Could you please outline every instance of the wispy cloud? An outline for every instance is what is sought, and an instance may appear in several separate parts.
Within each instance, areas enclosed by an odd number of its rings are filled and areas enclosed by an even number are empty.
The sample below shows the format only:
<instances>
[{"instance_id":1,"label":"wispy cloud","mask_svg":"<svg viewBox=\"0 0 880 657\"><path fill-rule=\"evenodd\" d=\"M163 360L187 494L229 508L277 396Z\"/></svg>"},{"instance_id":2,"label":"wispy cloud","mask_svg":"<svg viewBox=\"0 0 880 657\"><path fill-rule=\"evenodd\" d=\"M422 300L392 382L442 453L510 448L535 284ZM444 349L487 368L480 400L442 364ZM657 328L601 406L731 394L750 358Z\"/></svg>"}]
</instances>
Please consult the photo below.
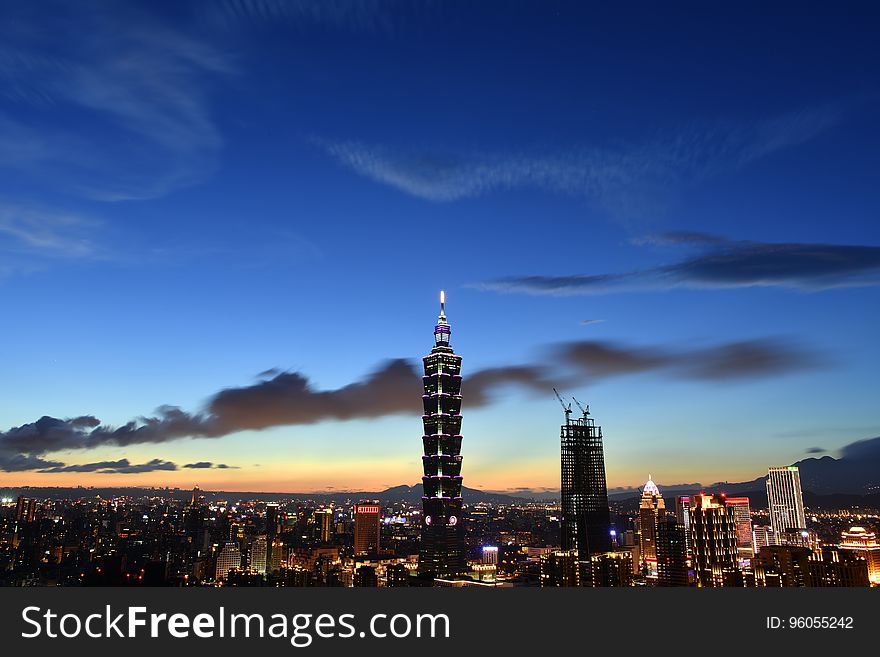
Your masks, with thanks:
<instances>
[{"instance_id":1,"label":"wispy cloud","mask_svg":"<svg viewBox=\"0 0 880 657\"><path fill-rule=\"evenodd\" d=\"M323 25L359 31L391 31L402 14L401 9L412 9L412 3L395 0L219 0L211 3L199 3L198 7L204 18L212 24L234 29L249 24L275 24L280 23L304 29L316 25ZM417 3L421 6L431 3Z\"/></svg>"},{"instance_id":2,"label":"wispy cloud","mask_svg":"<svg viewBox=\"0 0 880 657\"><path fill-rule=\"evenodd\" d=\"M645 143L616 148L585 147L560 153L491 153L407 152L357 141L337 141L315 138L314 142L340 164L367 178L429 201L450 202L499 190L530 187L585 197L617 216L637 216L656 209L672 190L739 167L783 149L807 142L839 122L849 110L847 104L835 103L749 123L720 122L689 126L649 140Z\"/></svg>"},{"instance_id":3,"label":"wispy cloud","mask_svg":"<svg viewBox=\"0 0 880 657\"><path fill-rule=\"evenodd\" d=\"M153 416L137 418L120 427L107 427L91 414L63 420L47 416L0 433L0 470L40 469L47 472L69 471L64 463L43 461L45 455L65 450L161 443L187 438L219 438L242 431L284 426L308 425L324 421L376 418L412 412L412 400L418 398L422 378L416 363L400 359L388 361L365 378L334 390L315 390L303 374L283 371L249 386L220 390L200 413L189 413L173 406L160 407ZM743 381L788 373L825 364L817 355L788 341L765 339L701 347L674 348L663 346L638 347L598 341L583 341L557 345L535 363L481 369L468 375L467 400L469 409L490 405L497 394L511 386L548 395L555 382L564 381L570 386L594 384L610 377L660 372L676 378L714 382ZM205 461L183 466L188 468L225 467ZM127 467L123 465L95 467L96 472Z\"/></svg>"},{"instance_id":4,"label":"wispy cloud","mask_svg":"<svg viewBox=\"0 0 880 657\"><path fill-rule=\"evenodd\" d=\"M880 247L855 245L792 243L766 243L750 241L730 241L716 236L675 233L653 240L653 243L690 247L698 253L667 265L636 271L584 275L550 276L535 275L510 277L473 284L473 288L502 292L514 292L541 295L599 294L656 289L691 288L781 287L812 291L843 287L880 285Z\"/></svg>"},{"instance_id":5,"label":"wispy cloud","mask_svg":"<svg viewBox=\"0 0 880 657\"><path fill-rule=\"evenodd\" d=\"M0 83L8 110L0 115L0 150L3 165L57 184L60 190L106 201L153 198L201 180L214 168L222 140L207 108L211 80L234 71L227 55L162 23L132 6L71 5L53 2L50 11L43 2L39 7L25 4L4 8L7 15L0 32Z\"/></svg>"},{"instance_id":6,"label":"wispy cloud","mask_svg":"<svg viewBox=\"0 0 880 657\"><path fill-rule=\"evenodd\" d=\"M99 247L88 237L98 224L95 220L73 213L14 203L8 203L0 200L0 251L31 256L68 258L75 259L92 258L99 255Z\"/></svg>"}]
</instances>

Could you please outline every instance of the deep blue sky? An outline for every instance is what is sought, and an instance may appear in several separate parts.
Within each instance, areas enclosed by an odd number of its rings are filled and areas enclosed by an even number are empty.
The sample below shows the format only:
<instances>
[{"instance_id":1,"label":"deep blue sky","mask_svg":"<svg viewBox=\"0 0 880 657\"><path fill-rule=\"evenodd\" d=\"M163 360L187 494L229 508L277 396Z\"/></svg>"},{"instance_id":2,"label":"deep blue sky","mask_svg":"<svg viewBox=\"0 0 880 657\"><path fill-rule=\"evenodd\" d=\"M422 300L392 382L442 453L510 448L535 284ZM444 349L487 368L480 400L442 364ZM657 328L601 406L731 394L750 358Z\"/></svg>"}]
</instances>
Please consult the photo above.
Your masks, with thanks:
<instances>
[{"instance_id":1,"label":"deep blue sky","mask_svg":"<svg viewBox=\"0 0 880 657\"><path fill-rule=\"evenodd\" d=\"M287 2L238 0L213 3L3 3L0 55L0 289L5 310L0 351L0 432L0 451L0 483L145 483L297 490L412 484L419 476L418 389L409 416L398 407L298 415L289 408L312 397L276 398L283 420L248 401L243 423L223 420L208 440L163 428L145 439L89 441L88 430L61 421L54 437L29 424L41 417L93 416L111 428L155 414L165 404L197 415L220 389L253 387L256 374L274 368L307 376L314 392L355 384L391 358L416 359L430 348L438 289L447 289L454 347L465 357L465 376L493 367L523 366L524 385L485 384L486 403L464 403L465 483L491 489L558 486L558 409L550 384L589 402L605 433L610 485L637 485L651 472L659 483L751 479L766 468L878 434L877 396L880 173L880 18L873 4L633 3L611 8L576 2ZM195 462L223 463L234 468L188 469ZM164 465L128 471L157 458ZM39 472L74 465L80 472Z\"/></svg>"}]
</instances>

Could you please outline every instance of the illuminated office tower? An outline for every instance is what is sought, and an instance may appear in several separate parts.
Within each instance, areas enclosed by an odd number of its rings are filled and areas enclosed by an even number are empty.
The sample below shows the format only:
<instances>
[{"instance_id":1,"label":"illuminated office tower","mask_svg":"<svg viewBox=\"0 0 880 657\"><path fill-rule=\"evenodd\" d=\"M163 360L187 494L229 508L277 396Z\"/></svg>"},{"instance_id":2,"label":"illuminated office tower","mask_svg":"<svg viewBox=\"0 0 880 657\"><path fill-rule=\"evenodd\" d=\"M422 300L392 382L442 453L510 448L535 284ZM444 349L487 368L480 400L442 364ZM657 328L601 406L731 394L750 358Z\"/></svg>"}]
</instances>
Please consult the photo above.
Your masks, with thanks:
<instances>
[{"instance_id":1,"label":"illuminated office tower","mask_svg":"<svg viewBox=\"0 0 880 657\"><path fill-rule=\"evenodd\" d=\"M587 560L590 555L611 550L610 524L610 512L608 502L604 459L602 430L589 415L589 407L583 410L583 418L571 420L569 407L565 413L566 422L561 428L561 546L563 550L579 550L581 560Z\"/></svg>"},{"instance_id":2,"label":"illuminated office tower","mask_svg":"<svg viewBox=\"0 0 880 657\"><path fill-rule=\"evenodd\" d=\"M745 497L726 497L726 505L733 510L736 527L737 543L738 552L741 558L749 558L754 556L753 541L753 534L749 498Z\"/></svg>"},{"instance_id":3,"label":"illuminated office tower","mask_svg":"<svg viewBox=\"0 0 880 657\"><path fill-rule=\"evenodd\" d=\"M689 585L686 536L684 526L679 524L676 517L670 513L666 513L656 519L656 544L657 586L668 587L683 587Z\"/></svg>"},{"instance_id":4,"label":"illuminated office tower","mask_svg":"<svg viewBox=\"0 0 880 657\"><path fill-rule=\"evenodd\" d=\"M867 563L863 557L854 551L832 547L824 547L817 551L812 552L809 562L809 571L807 581L807 586L816 587L866 587L870 586Z\"/></svg>"},{"instance_id":5,"label":"illuminated office tower","mask_svg":"<svg viewBox=\"0 0 880 657\"><path fill-rule=\"evenodd\" d=\"M18 523L29 523L34 521L36 509L36 500L32 498L27 498L23 496L18 496L15 514L15 521Z\"/></svg>"},{"instance_id":6,"label":"illuminated office tower","mask_svg":"<svg viewBox=\"0 0 880 657\"><path fill-rule=\"evenodd\" d=\"M863 527L855 526L842 533L840 548L854 552L864 558L867 564L869 580L873 585L880 585L880 544L875 533L869 531Z\"/></svg>"},{"instance_id":7,"label":"illuminated office tower","mask_svg":"<svg viewBox=\"0 0 880 657\"><path fill-rule=\"evenodd\" d=\"M267 538L264 534L256 537L251 546L250 555L250 560L249 569L253 572L264 574L267 569Z\"/></svg>"},{"instance_id":8,"label":"illuminated office tower","mask_svg":"<svg viewBox=\"0 0 880 657\"><path fill-rule=\"evenodd\" d=\"M577 550L556 550L540 556L540 583L542 587L576 587L581 585L581 576L584 572Z\"/></svg>"},{"instance_id":9,"label":"illuminated office tower","mask_svg":"<svg viewBox=\"0 0 880 657\"><path fill-rule=\"evenodd\" d=\"M276 503L268 503L266 506L266 537L267 553L266 562L267 572L272 572L279 569L280 563L280 554L281 546L276 543L276 539L279 514L279 505Z\"/></svg>"},{"instance_id":10,"label":"illuminated office tower","mask_svg":"<svg viewBox=\"0 0 880 657\"><path fill-rule=\"evenodd\" d=\"M689 558L691 556L690 537L690 506L691 496L687 495L676 496L675 516L678 523L684 529L687 554Z\"/></svg>"},{"instance_id":11,"label":"illuminated office tower","mask_svg":"<svg viewBox=\"0 0 880 657\"><path fill-rule=\"evenodd\" d=\"M655 577L657 572L656 529L658 518L665 517L665 502L658 488L650 476L644 487L640 502L639 517L639 529L640 553L643 564L647 567L649 577Z\"/></svg>"},{"instance_id":12,"label":"illuminated office tower","mask_svg":"<svg viewBox=\"0 0 880 657\"><path fill-rule=\"evenodd\" d=\"M785 467L770 467L766 487L772 528L776 537L782 537L788 529L806 529L806 522L798 468L793 466Z\"/></svg>"},{"instance_id":13,"label":"illuminated office tower","mask_svg":"<svg viewBox=\"0 0 880 657\"><path fill-rule=\"evenodd\" d=\"M758 525L753 527L753 544L756 555L764 547L778 544L778 541L775 536L771 527L763 525Z\"/></svg>"},{"instance_id":14,"label":"illuminated office tower","mask_svg":"<svg viewBox=\"0 0 880 657\"><path fill-rule=\"evenodd\" d=\"M319 542L323 543L328 543L331 541L333 534L333 511L330 509L321 509L315 513L317 521L316 524Z\"/></svg>"},{"instance_id":15,"label":"illuminated office tower","mask_svg":"<svg viewBox=\"0 0 880 657\"><path fill-rule=\"evenodd\" d=\"M605 588L612 587L632 587L633 573L632 553L628 551L616 551L591 554L588 559L580 563L580 586Z\"/></svg>"},{"instance_id":16,"label":"illuminated office tower","mask_svg":"<svg viewBox=\"0 0 880 657\"><path fill-rule=\"evenodd\" d=\"M466 572L462 516L461 437L461 356L456 355L450 345L451 328L445 314L445 293L440 294L440 313L434 329L434 345L430 354L424 357L423 439L423 508L419 571L440 578L463 576Z\"/></svg>"},{"instance_id":17,"label":"illuminated office tower","mask_svg":"<svg viewBox=\"0 0 880 657\"><path fill-rule=\"evenodd\" d=\"M355 509L354 540L354 549L356 554L378 553L379 547L381 506L375 504L356 504Z\"/></svg>"},{"instance_id":18,"label":"illuminated office tower","mask_svg":"<svg viewBox=\"0 0 880 657\"><path fill-rule=\"evenodd\" d=\"M770 588L777 587L806 587L809 574L809 565L812 552L809 548L787 545L768 545L762 547L752 562L757 586Z\"/></svg>"},{"instance_id":19,"label":"illuminated office tower","mask_svg":"<svg viewBox=\"0 0 880 657\"><path fill-rule=\"evenodd\" d=\"M217 558L215 576L215 580L225 580L230 570L237 571L241 569L241 551L237 542L230 541L225 543Z\"/></svg>"},{"instance_id":20,"label":"illuminated office tower","mask_svg":"<svg viewBox=\"0 0 880 657\"><path fill-rule=\"evenodd\" d=\"M498 564L498 554L499 550L497 546L482 546L482 564Z\"/></svg>"},{"instance_id":21,"label":"illuminated office tower","mask_svg":"<svg viewBox=\"0 0 880 657\"><path fill-rule=\"evenodd\" d=\"M725 503L724 496L700 494L692 497L691 505L691 540L693 552L693 566L697 585L703 587L715 587L729 585L728 581L734 581L739 573L737 561L736 525L733 512Z\"/></svg>"}]
</instances>

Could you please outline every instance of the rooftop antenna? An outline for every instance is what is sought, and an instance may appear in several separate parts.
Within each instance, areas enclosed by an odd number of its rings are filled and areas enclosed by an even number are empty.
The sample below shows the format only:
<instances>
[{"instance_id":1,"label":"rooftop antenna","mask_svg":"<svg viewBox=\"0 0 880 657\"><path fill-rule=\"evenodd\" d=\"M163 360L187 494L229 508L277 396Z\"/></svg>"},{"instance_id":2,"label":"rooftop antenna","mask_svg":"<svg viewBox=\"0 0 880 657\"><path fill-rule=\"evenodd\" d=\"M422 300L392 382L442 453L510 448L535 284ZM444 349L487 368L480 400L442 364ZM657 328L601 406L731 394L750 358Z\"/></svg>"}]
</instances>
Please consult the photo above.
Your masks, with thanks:
<instances>
[{"instance_id":1,"label":"rooftop antenna","mask_svg":"<svg viewBox=\"0 0 880 657\"><path fill-rule=\"evenodd\" d=\"M445 291L441 290L440 293L440 300L441 316L445 316Z\"/></svg>"},{"instance_id":2,"label":"rooftop antenna","mask_svg":"<svg viewBox=\"0 0 880 657\"><path fill-rule=\"evenodd\" d=\"M589 416L590 412L589 409L589 405L586 405L586 407L582 406L580 402L576 398L572 397L573 400L582 413L585 420Z\"/></svg>"},{"instance_id":3,"label":"rooftop antenna","mask_svg":"<svg viewBox=\"0 0 880 657\"><path fill-rule=\"evenodd\" d=\"M571 408L571 402L566 405L561 396L558 392L554 386L553 390L556 396L563 408L565 415L567 425L569 423L570 415L572 411Z\"/></svg>"}]
</instances>

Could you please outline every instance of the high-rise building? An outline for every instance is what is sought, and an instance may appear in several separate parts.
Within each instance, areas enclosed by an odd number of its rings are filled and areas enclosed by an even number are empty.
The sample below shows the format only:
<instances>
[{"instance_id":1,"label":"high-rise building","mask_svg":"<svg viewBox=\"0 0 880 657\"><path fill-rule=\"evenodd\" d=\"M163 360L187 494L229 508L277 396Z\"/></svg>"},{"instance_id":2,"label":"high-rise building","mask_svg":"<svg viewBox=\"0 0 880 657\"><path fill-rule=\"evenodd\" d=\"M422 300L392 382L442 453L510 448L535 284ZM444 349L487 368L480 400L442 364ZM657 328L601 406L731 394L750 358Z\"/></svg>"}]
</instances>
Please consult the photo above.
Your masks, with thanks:
<instances>
[{"instance_id":1,"label":"high-rise building","mask_svg":"<svg viewBox=\"0 0 880 657\"><path fill-rule=\"evenodd\" d=\"M757 587L802 587L807 586L810 559L813 552L808 548L799 546L781 545L769 545L761 548L753 561L753 567Z\"/></svg>"},{"instance_id":2,"label":"high-rise building","mask_svg":"<svg viewBox=\"0 0 880 657\"><path fill-rule=\"evenodd\" d=\"M577 550L556 550L540 556L540 583L542 587L575 587L581 585L582 568Z\"/></svg>"},{"instance_id":3,"label":"high-rise building","mask_svg":"<svg viewBox=\"0 0 880 657\"><path fill-rule=\"evenodd\" d=\"M657 586L670 587L689 586L687 555L687 546L685 529L671 513L666 513L657 519L656 526L656 544Z\"/></svg>"},{"instance_id":4,"label":"high-rise building","mask_svg":"<svg viewBox=\"0 0 880 657\"><path fill-rule=\"evenodd\" d=\"M771 525L776 537L781 537L788 529L806 529L806 522L798 468L794 466L770 467L766 485L767 489Z\"/></svg>"},{"instance_id":5,"label":"high-rise building","mask_svg":"<svg viewBox=\"0 0 880 657\"><path fill-rule=\"evenodd\" d=\"M268 503L266 506L266 540L267 550L266 564L267 572L273 572L279 569L280 561L280 554L281 545L276 543L277 530L279 518L279 505L276 503Z\"/></svg>"},{"instance_id":6,"label":"high-rise building","mask_svg":"<svg viewBox=\"0 0 880 657\"><path fill-rule=\"evenodd\" d=\"M852 551L861 556L866 560L870 582L875 585L880 585L880 547L875 532L870 532L865 527L855 526L842 533L840 548Z\"/></svg>"},{"instance_id":7,"label":"high-rise building","mask_svg":"<svg viewBox=\"0 0 880 657\"><path fill-rule=\"evenodd\" d=\"M225 580L230 570L241 570L241 552L238 543L233 541L227 541L217 556L215 576L215 580Z\"/></svg>"},{"instance_id":8,"label":"high-rise building","mask_svg":"<svg viewBox=\"0 0 880 657\"><path fill-rule=\"evenodd\" d=\"M866 560L859 554L850 550L831 547L825 547L813 553L810 559L807 586L816 587L867 587L871 585L868 575L868 566Z\"/></svg>"},{"instance_id":9,"label":"high-rise building","mask_svg":"<svg viewBox=\"0 0 880 657\"><path fill-rule=\"evenodd\" d=\"M404 587L409 585L409 571L404 563L400 563L390 565L386 569L386 587Z\"/></svg>"},{"instance_id":10,"label":"high-rise building","mask_svg":"<svg viewBox=\"0 0 880 657\"><path fill-rule=\"evenodd\" d=\"M354 531L354 549L356 554L378 553L379 548L381 507L377 504L356 504L355 508Z\"/></svg>"},{"instance_id":11,"label":"high-rise building","mask_svg":"<svg viewBox=\"0 0 880 657\"><path fill-rule=\"evenodd\" d=\"M580 561L580 586L608 588L609 587L631 587L633 578L633 572L632 553L626 550L591 554L587 560Z\"/></svg>"},{"instance_id":12,"label":"high-rise building","mask_svg":"<svg viewBox=\"0 0 880 657\"><path fill-rule=\"evenodd\" d=\"M602 433L601 429L589 415L589 407L586 407L582 418L571 420L570 411L566 411L566 423L561 426L561 545L563 550L578 550L581 559L588 559L590 554L611 551L610 524L610 512L608 504Z\"/></svg>"},{"instance_id":13,"label":"high-rise building","mask_svg":"<svg viewBox=\"0 0 880 657\"><path fill-rule=\"evenodd\" d=\"M445 294L441 291L439 316L434 331L434 345L430 354L424 357L423 434L423 508L419 571L440 578L463 576L467 570L464 551L464 538L462 518L461 435L461 356L455 354L450 345L451 328L445 314Z\"/></svg>"},{"instance_id":14,"label":"high-rise building","mask_svg":"<svg viewBox=\"0 0 880 657\"><path fill-rule=\"evenodd\" d=\"M353 584L356 587L378 587L378 578L375 567L366 565L362 565L355 572Z\"/></svg>"},{"instance_id":15,"label":"high-rise building","mask_svg":"<svg viewBox=\"0 0 880 657\"><path fill-rule=\"evenodd\" d=\"M34 521L36 510L36 499L18 496L15 514L15 521L18 523L29 523Z\"/></svg>"},{"instance_id":16,"label":"high-rise building","mask_svg":"<svg viewBox=\"0 0 880 657\"><path fill-rule=\"evenodd\" d=\"M316 524L318 538L321 543L328 543L332 540L333 534L333 511L330 509L320 509L315 515L317 521Z\"/></svg>"},{"instance_id":17,"label":"high-rise building","mask_svg":"<svg viewBox=\"0 0 880 657\"><path fill-rule=\"evenodd\" d=\"M775 536L771 527L764 525L757 525L753 527L753 542L754 550L756 554L764 547L778 544L778 541Z\"/></svg>"},{"instance_id":18,"label":"high-rise building","mask_svg":"<svg viewBox=\"0 0 880 657\"><path fill-rule=\"evenodd\" d=\"M657 571L656 529L658 518L665 517L665 502L658 488L649 474L649 478L644 487L640 502L639 517L638 517L640 553L643 565L647 570L648 577L656 577Z\"/></svg>"},{"instance_id":19,"label":"high-rise building","mask_svg":"<svg viewBox=\"0 0 880 657\"><path fill-rule=\"evenodd\" d=\"M754 556L753 541L753 535L750 506L748 497L725 497L726 503L733 511L736 526L737 544L738 551L741 558L750 558Z\"/></svg>"},{"instance_id":20,"label":"high-rise building","mask_svg":"<svg viewBox=\"0 0 880 657\"><path fill-rule=\"evenodd\" d=\"M698 587L707 587L724 586L727 582L735 580L738 572L737 560L736 525L733 512L726 504L723 496L701 494L692 497L691 505L691 537L694 572Z\"/></svg>"},{"instance_id":21,"label":"high-rise building","mask_svg":"<svg viewBox=\"0 0 880 657\"><path fill-rule=\"evenodd\" d=\"M250 555L250 560L249 569L256 573L265 574L267 570L267 538L264 534L255 538L251 546Z\"/></svg>"},{"instance_id":22,"label":"high-rise building","mask_svg":"<svg viewBox=\"0 0 880 657\"><path fill-rule=\"evenodd\" d=\"M482 564L498 564L498 552L499 550L497 546L482 546Z\"/></svg>"},{"instance_id":23,"label":"high-rise building","mask_svg":"<svg viewBox=\"0 0 880 657\"><path fill-rule=\"evenodd\" d=\"M686 547L689 558L692 553L690 543L690 505L691 495L681 495L676 497L676 505L675 509L676 519L679 525L683 527L685 534Z\"/></svg>"}]
</instances>

